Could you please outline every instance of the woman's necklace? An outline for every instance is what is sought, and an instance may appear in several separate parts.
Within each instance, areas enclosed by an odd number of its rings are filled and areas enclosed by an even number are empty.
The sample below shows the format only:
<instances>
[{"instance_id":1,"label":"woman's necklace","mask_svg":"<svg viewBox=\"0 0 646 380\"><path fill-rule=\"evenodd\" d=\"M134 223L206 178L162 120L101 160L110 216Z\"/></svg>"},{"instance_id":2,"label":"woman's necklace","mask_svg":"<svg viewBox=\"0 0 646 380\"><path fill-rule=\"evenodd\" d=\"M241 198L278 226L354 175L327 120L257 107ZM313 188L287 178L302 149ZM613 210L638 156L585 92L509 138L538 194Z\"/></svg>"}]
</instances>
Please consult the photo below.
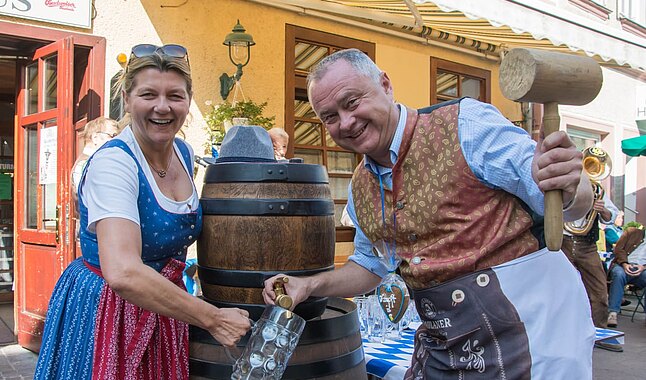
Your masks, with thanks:
<instances>
[{"instance_id":1,"label":"woman's necklace","mask_svg":"<svg viewBox=\"0 0 646 380\"><path fill-rule=\"evenodd\" d=\"M171 149L171 153L169 156L168 162L166 166L166 168L161 170L156 168L151 164L149 159L148 158L144 153L144 156L149 166L154 172L156 172L159 177L163 178L167 175L167 171L169 170L173 155L173 151Z\"/></svg>"}]
</instances>

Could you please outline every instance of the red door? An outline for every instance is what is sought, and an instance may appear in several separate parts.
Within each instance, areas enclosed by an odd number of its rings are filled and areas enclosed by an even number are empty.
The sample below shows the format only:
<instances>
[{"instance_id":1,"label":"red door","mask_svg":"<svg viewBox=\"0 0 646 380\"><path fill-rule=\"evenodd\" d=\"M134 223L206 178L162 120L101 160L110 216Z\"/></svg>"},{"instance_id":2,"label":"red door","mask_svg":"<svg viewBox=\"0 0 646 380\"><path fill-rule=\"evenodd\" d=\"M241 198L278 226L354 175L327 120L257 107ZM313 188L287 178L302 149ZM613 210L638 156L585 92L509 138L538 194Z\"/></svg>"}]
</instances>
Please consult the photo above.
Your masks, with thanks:
<instances>
[{"instance_id":1,"label":"red door","mask_svg":"<svg viewBox=\"0 0 646 380\"><path fill-rule=\"evenodd\" d=\"M74 129L72 123L74 43L72 37L68 37L36 50L32 58L21 67L21 82L16 105L15 168L16 207L15 214L15 273L15 307L18 344L35 351L39 350L43 327L49 299L56 281L64 269L74 259L74 240L68 227L70 219L69 180L73 157Z\"/></svg>"}]
</instances>

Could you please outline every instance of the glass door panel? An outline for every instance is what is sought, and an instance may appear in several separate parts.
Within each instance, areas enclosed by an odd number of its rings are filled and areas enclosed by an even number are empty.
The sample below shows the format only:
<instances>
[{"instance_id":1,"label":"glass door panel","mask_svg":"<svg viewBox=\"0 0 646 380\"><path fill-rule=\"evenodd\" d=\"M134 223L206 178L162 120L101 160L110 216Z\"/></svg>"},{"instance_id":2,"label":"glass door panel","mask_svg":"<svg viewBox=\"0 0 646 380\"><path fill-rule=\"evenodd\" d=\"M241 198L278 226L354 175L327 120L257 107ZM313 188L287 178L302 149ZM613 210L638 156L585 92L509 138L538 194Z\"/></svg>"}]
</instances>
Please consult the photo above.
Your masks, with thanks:
<instances>
[{"instance_id":1,"label":"glass door panel","mask_svg":"<svg viewBox=\"0 0 646 380\"><path fill-rule=\"evenodd\" d=\"M26 176L24 196L24 203L26 206L25 219L25 228L38 229L38 140L37 125L33 124L25 127L25 141Z\"/></svg>"},{"instance_id":2,"label":"glass door panel","mask_svg":"<svg viewBox=\"0 0 646 380\"><path fill-rule=\"evenodd\" d=\"M43 60L44 64L44 76L43 80L44 96L44 110L48 110L53 109L57 107L57 92L58 88L57 77L57 65L58 55L53 55Z\"/></svg>"},{"instance_id":3,"label":"glass door panel","mask_svg":"<svg viewBox=\"0 0 646 380\"><path fill-rule=\"evenodd\" d=\"M38 80L38 62L36 61L26 67L26 85L25 114L30 115L38 112L38 95L39 91Z\"/></svg>"}]
</instances>

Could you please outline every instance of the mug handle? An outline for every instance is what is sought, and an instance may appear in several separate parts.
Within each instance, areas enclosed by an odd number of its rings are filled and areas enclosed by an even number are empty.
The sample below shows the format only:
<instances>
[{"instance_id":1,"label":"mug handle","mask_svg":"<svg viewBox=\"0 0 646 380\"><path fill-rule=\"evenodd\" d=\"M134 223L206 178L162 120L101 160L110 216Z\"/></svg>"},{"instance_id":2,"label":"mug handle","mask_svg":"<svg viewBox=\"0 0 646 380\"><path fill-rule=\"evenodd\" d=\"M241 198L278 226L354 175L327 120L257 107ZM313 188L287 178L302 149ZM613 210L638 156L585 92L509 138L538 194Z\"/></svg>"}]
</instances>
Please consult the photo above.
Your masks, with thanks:
<instances>
[{"instance_id":1,"label":"mug handle","mask_svg":"<svg viewBox=\"0 0 646 380\"><path fill-rule=\"evenodd\" d=\"M224 347L225 353L227 357L231 362L232 365L236 363L238 359L242 356L243 350L236 347L232 349L228 347ZM251 331L253 336L254 330L258 324L250 318L248 318L251 326ZM230 351L232 350L236 350L235 355Z\"/></svg>"}]
</instances>

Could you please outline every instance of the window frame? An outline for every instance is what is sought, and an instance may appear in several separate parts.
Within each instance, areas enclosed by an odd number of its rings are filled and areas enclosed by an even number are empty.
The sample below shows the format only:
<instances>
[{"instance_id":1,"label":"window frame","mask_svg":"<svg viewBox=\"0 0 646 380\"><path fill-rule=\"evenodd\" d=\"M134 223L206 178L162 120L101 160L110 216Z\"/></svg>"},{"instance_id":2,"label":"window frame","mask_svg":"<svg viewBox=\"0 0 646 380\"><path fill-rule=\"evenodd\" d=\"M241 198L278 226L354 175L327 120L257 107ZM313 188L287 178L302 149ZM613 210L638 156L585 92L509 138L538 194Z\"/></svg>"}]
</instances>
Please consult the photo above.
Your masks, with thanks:
<instances>
[{"instance_id":1,"label":"window frame","mask_svg":"<svg viewBox=\"0 0 646 380\"><path fill-rule=\"evenodd\" d=\"M487 103L491 103L491 71L450 61L435 57L430 57L430 104L432 105L453 98L445 95L445 99L438 100L437 85L437 81L438 71L447 72L458 76L458 96L454 98L462 97L460 85L464 77L480 80L483 84L480 89L480 100Z\"/></svg>"},{"instance_id":2,"label":"window frame","mask_svg":"<svg viewBox=\"0 0 646 380\"><path fill-rule=\"evenodd\" d=\"M295 59L295 47L298 42L304 42L327 47L331 52L348 48L356 48L364 52L374 61L376 47L374 43L293 25L286 23L285 38L285 96L284 119L285 131L290 135L290 141L287 152L287 157L293 157L295 148L316 150L322 152L322 164L327 167L327 152L350 152L340 147L330 147L323 145L301 145L295 146L295 124L297 120L294 110L296 100L307 100L307 93L306 86L307 72L296 70ZM336 226L336 242L351 242L354 238L355 229L351 227ZM327 132L319 119L298 119L298 121L304 121L320 123L319 127L323 142ZM352 178L352 173L327 173L332 178ZM347 199L338 199L334 198L335 205L347 203ZM361 156L357 154L356 161L358 165L361 161Z\"/></svg>"}]
</instances>

